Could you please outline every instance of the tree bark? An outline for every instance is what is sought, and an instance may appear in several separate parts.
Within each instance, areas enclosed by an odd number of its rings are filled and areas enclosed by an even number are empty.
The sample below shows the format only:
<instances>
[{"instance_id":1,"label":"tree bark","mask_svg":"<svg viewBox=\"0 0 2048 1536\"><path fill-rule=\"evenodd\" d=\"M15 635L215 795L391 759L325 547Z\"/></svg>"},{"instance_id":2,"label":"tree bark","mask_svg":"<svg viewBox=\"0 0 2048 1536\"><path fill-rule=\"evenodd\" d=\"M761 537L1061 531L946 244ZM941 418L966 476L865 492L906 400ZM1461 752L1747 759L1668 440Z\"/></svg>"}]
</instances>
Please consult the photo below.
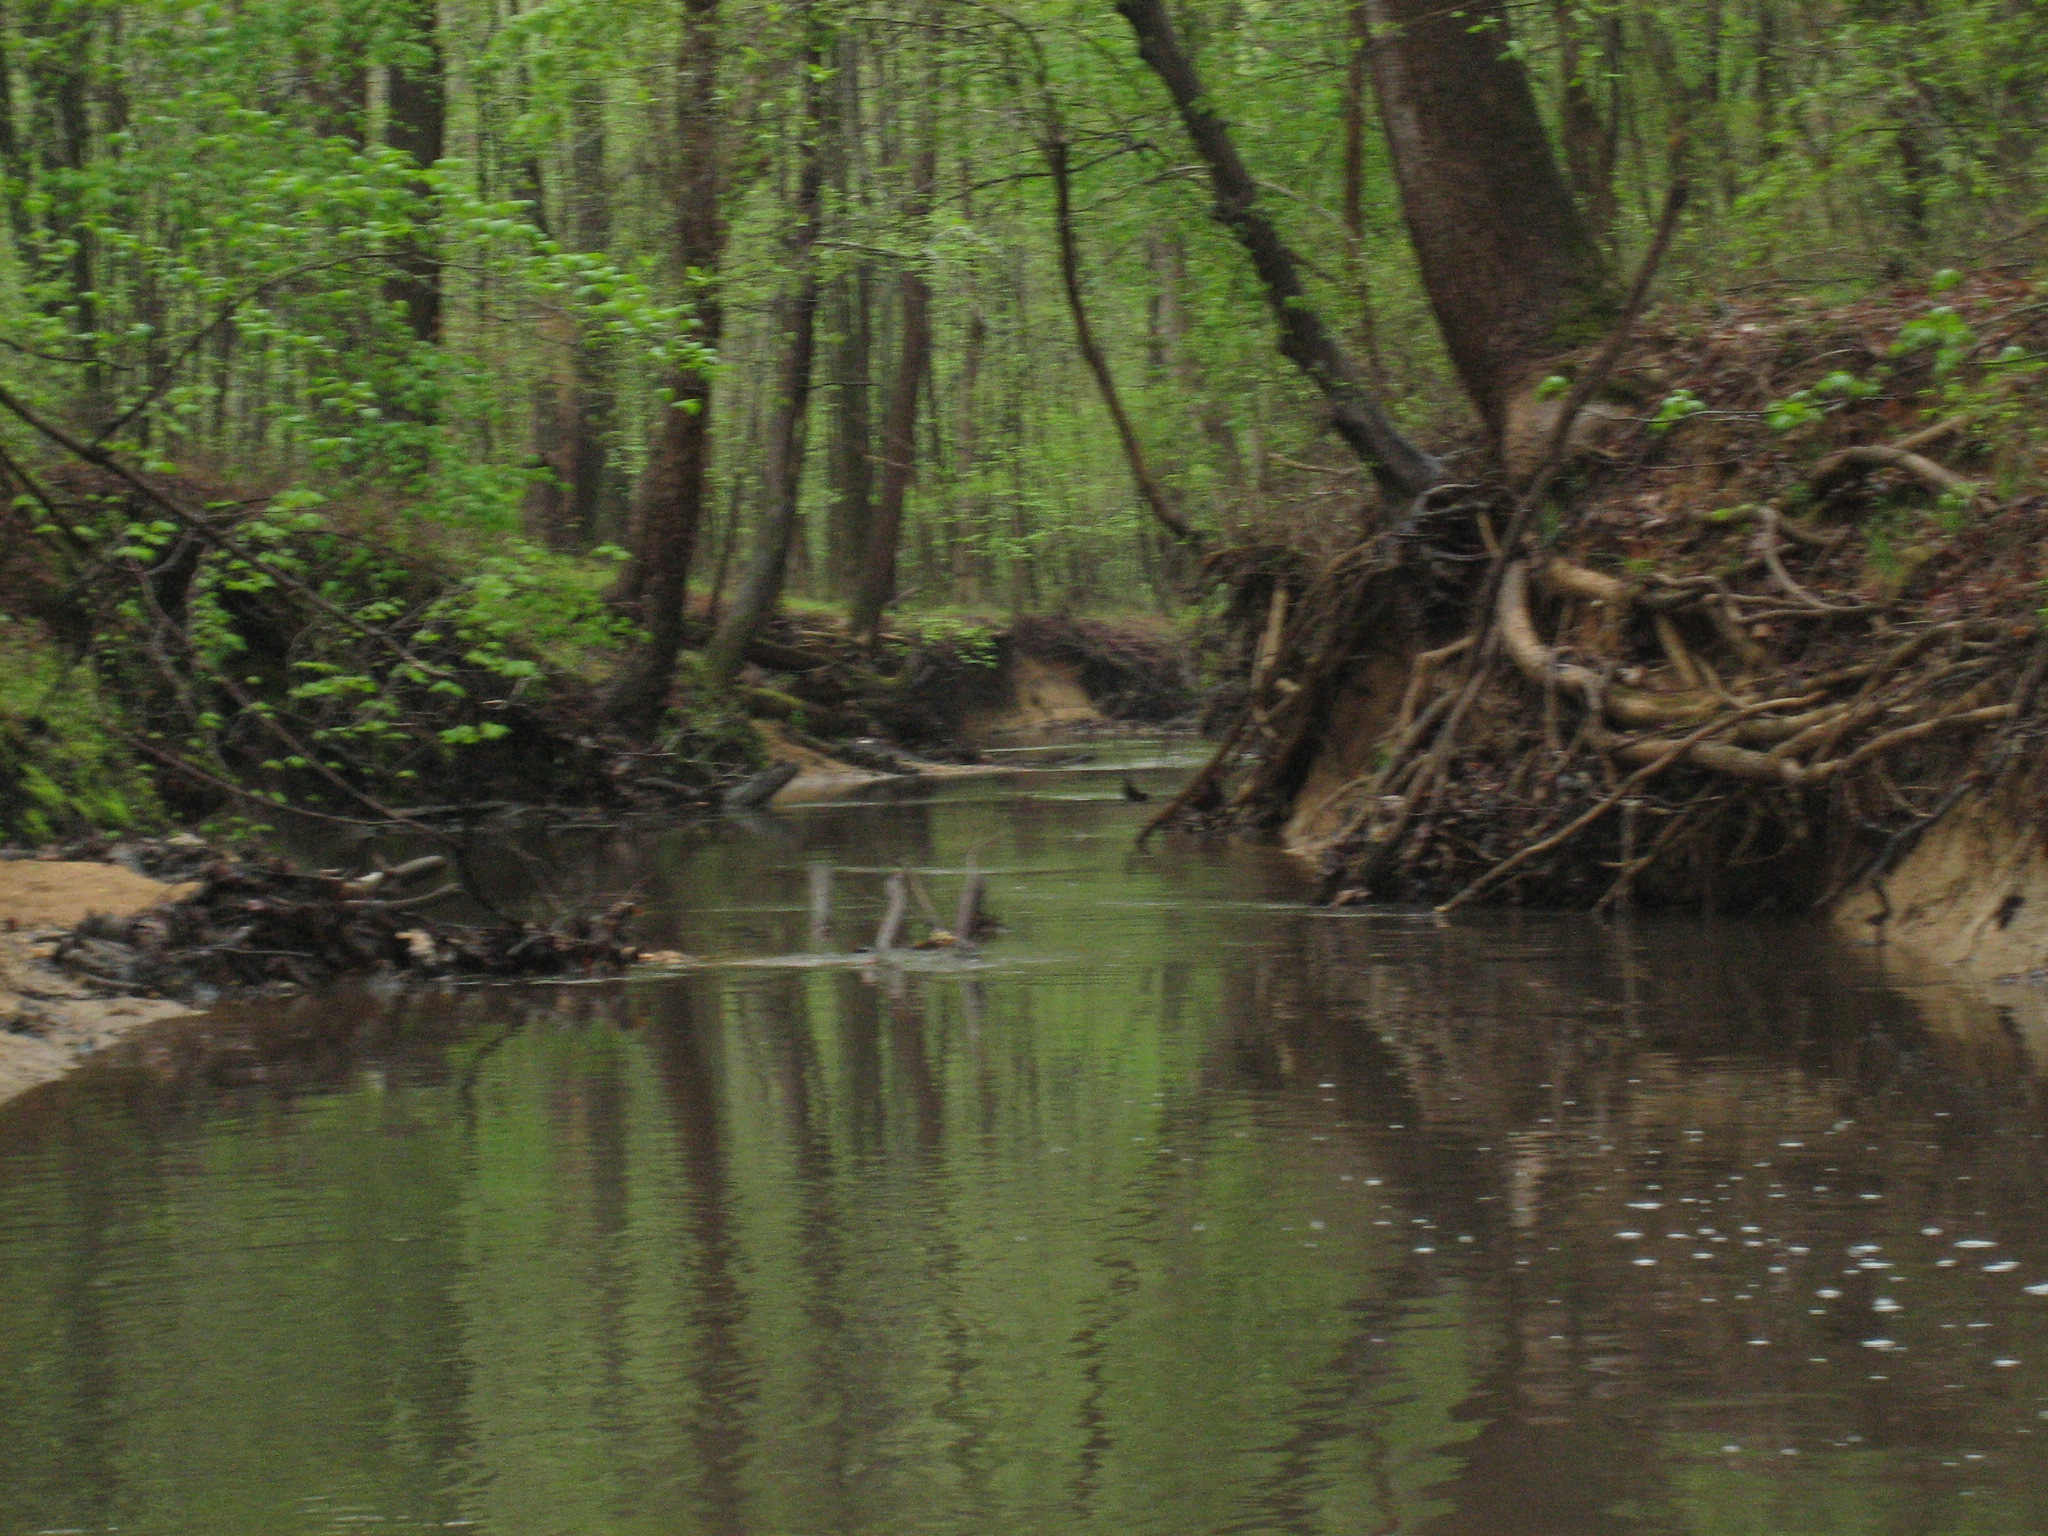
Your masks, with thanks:
<instances>
[{"instance_id":1,"label":"tree bark","mask_svg":"<svg viewBox=\"0 0 2048 1536\"><path fill-rule=\"evenodd\" d=\"M708 491L713 398L711 378L701 370L685 368L668 381L675 404L662 411L634 502L632 559L613 601L638 610L645 638L627 655L607 694L606 711L615 725L647 735L658 725L684 637L689 572ZM678 65L676 262L683 275L696 280L697 340L714 349L721 339L724 313L716 284L726 234L720 207L721 152L719 128L720 0L683 0L683 34Z\"/></svg>"},{"instance_id":2,"label":"tree bark","mask_svg":"<svg viewBox=\"0 0 2048 1536\"><path fill-rule=\"evenodd\" d=\"M798 165L793 222L785 246L795 285L785 304L785 346L779 368L764 470L763 501L766 514L746 573L731 609L721 619L704 658L707 675L728 683L737 673L746 650L779 602L798 528L809 398L813 381L821 287L814 256L821 223L824 174L821 140L823 113L821 26L814 0L801 13L804 42L799 61L803 105L798 126Z\"/></svg>"},{"instance_id":3,"label":"tree bark","mask_svg":"<svg viewBox=\"0 0 2048 1536\"><path fill-rule=\"evenodd\" d=\"M1238 151L1227 122L1214 109L1163 0L1116 0L1116 7L1135 33L1140 56L1166 87L1209 174L1215 195L1214 215L1244 247L1261 282L1280 333L1280 350L1325 394L1334 427L1390 494L1410 498L1443 480L1442 465L1403 435L1369 388L1355 363L1312 305L1302 283L1299 261L1261 205L1257 184Z\"/></svg>"},{"instance_id":4,"label":"tree bark","mask_svg":"<svg viewBox=\"0 0 2048 1536\"><path fill-rule=\"evenodd\" d=\"M1554 359L1599 340L1618 315L1619 299L1602 253L1575 206L1553 156L1525 69L1510 52L1505 0L1472 0L1449 8L1437 0L1367 0L1374 28L1373 63L1381 114L1422 279L1464 389L1510 457L1526 433L1519 419L1536 405L1535 388Z\"/></svg>"},{"instance_id":5,"label":"tree bark","mask_svg":"<svg viewBox=\"0 0 2048 1536\"><path fill-rule=\"evenodd\" d=\"M412 42L419 56L407 62L386 68L387 147L409 154L423 170L446 156L446 98L443 55L439 31L438 0L413 0L408 12ZM386 288L390 299L403 304L414 336L424 342L437 343L441 335L442 289L439 259L433 237L431 204L423 192L414 232L395 263L399 273Z\"/></svg>"}]
</instances>

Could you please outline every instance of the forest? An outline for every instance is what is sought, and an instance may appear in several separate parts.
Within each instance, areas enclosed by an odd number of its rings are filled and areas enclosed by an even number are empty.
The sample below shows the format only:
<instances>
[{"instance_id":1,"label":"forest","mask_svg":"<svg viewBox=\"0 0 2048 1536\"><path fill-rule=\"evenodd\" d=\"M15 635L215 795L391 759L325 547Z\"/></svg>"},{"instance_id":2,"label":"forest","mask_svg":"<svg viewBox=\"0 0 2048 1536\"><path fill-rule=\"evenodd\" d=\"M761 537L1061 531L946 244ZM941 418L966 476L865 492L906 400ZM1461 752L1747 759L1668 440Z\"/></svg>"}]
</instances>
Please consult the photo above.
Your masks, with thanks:
<instances>
[{"instance_id":1,"label":"forest","mask_svg":"<svg viewBox=\"0 0 2048 1536\"><path fill-rule=\"evenodd\" d=\"M0 556L0 830L30 843L171 821L255 824L279 804L362 821L442 798L700 804L762 763L761 718L814 742L874 735L930 751L946 733L928 698L992 665L1021 619L1189 676L1221 747L1163 820L1283 822L1335 771L1349 799L1324 811L1331 893L1608 895L1526 853L1661 781L1657 843L1685 893L1730 849L1791 848L1802 784L1888 836L1927 820L1947 757L1866 788L1862 769L1963 741L2022 756L2039 585L2043 23L2035 0L1315 0L537 0L13 0L0 19L0 469L8 494Z\"/></svg>"}]
</instances>

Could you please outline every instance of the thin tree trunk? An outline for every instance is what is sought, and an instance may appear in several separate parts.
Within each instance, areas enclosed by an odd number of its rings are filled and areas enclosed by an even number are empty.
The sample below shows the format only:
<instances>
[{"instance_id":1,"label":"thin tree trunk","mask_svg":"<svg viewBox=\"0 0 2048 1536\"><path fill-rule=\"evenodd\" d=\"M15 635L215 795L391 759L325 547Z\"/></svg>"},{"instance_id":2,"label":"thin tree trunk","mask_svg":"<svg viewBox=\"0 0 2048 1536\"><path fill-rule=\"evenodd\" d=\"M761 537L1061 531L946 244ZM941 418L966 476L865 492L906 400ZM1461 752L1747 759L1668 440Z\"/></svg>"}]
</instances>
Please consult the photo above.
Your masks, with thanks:
<instances>
[{"instance_id":1,"label":"thin tree trunk","mask_svg":"<svg viewBox=\"0 0 2048 1536\"><path fill-rule=\"evenodd\" d=\"M821 25L814 0L801 13L804 42L799 64L803 105L798 126L798 167L793 222L785 249L795 286L785 305L784 350L778 372L764 472L763 497L765 515L749 565L731 610L721 618L705 657L706 672L714 679L728 682L736 675L745 652L779 602L798 529L809 399L812 390L821 289L813 251L820 231L824 174L821 139L823 116Z\"/></svg>"},{"instance_id":2,"label":"thin tree trunk","mask_svg":"<svg viewBox=\"0 0 2048 1536\"><path fill-rule=\"evenodd\" d=\"M1348 261L1359 313L1359 339L1375 388L1383 394L1387 387L1387 370L1380 350L1375 299L1366 253L1366 129L1370 73L1369 62L1370 30L1365 0L1351 0L1348 9L1348 52L1344 95L1343 146L1344 151L1342 217L1348 240Z\"/></svg>"},{"instance_id":3,"label":"thin tree trunk","mask_svg":"<svg viewBox=\"0 0 2048 1536\"><path fill-rule=\"evenodd\" d=\"M1559 41L1561 79L1559 113L1567 170L1592 236L1604 246L1611 236L1616 209L1613 180L1616 125L1604 118L1589 70L1579 10L1572 0L1552 0ZM1616 65L1613 43L1621 21L1615 16L1602 18L1599 25L1607 44L1601 52L1600 69L1611 73Z\"/></svg>"},{"instance_id":4,"label":"thin tree trunk","mask_svg":"<svg viewBox=\"0 0 2048 1536\"><path fill-rule=\"evenodd\" d=\"M408 11L410 41L418 56L403 63L390 65L386 72L387 146L408 154L420 168L430 167L446 156L446 92L437 0L413 0ZM439 258L431 230L432 209L423 191L421 210L415 220L415 231L395 264L400 272L387 287L388 296L404 305L412 332L421 342L438 342L441 333L442 289Z\"/></svg>"},{"instance_id":5,"label":"thin tree trunk","mask_svg":"<svg viewBox=\"0 0 2048 1536\"><path fill-rule=\"evenodd\" d=\"M899 353L884 407L881 435L882 465L858 586L850 609L853 633L872 644L888 606L897 594L899 548L903 516L915 470L918 413L932 354L931 289L921 267L914 262L905 266L898 283L900 320ZM930 216L937 180L936 99L939 86L935 62L928 73L918 145L903 213L907 226L921 235ZM925 14L928 48L935 14L929 6Z\"/></svg>"},{"instance_id":6,"label":"thin tree trunk","mask_svg":"<svg viewBox=\"0 0 2048 1536\"><path fill-rule=\"evenodd\" d=\"M1505 0L1469 0L1461 7L1446 7L1437 0L1368 0L1374 25L1373 57L1380 109L1422 278L1462 384L1514 466L1517 443L1543 434L1521 430L1518 419L1540 406L1536 389L1551 361L1602 338L1618 315L1620 301L1601 250L1582 220L1556 165L1525 69L1510 50Z\"/></svg>"},{"instance_id":7,"label":"thin tree trunk","mask_svg":"<svg viewBox=\"0 0 2048 1536\"><path fill-rule=\"evenodd\" d=\"M898 555L903 515L915 470L917 417L932 347L929 285L921 272L911 267L899 278L900 339L898 356L884 410L881 434L881 470L859 583L851 609L854 634L873 640L884 612L896 594ZM925 170L933 157L922 154L919 175L928 188Z\"/></svg>"},{"instance_id":8,"label":"thin tree trunk","mask_svg":"<svg viewBox=\"0 0 2048 1536\"><path fill-rule=\"evenodd\" d=\"M571 544L578 550L586 549L617 522L625 492L611 451L617 405L613 382L613 348L605 335L578 335L571 357L570 442L567 457L570 490L566 515ZM606 95L603 77L593 74L584 81L570 104L569 184L564 201L565 236L570 250L598 256L607 252L611 242L610 186L607 159Z\"/></svg>"},{"instance_id":9,"label":"thin tree trunk","mask_svg":"<svg viewBox=\"0 0 2048 1536\"><path fill-rule=\"evenodd\" d=\"M1119 392L1107 358L1098 341L1088 315L1082 285L1079 250L1073 215L1069 145L1055 123L1043 150L1054 188L1056 233L1064 289L1076 333L1078 348L1115 426L1132 479L1152 516L1178 541L1199 546L1200 539L1155 476Z\"/></svg>"},{"instance_id":10,"label":"thin tree trunk","mask_svg":"<svg viewBox=\"0 0 2048 1536\"><path fill-rule=\"evenodd\" d=\"M873 513L872 375L873 325L873 271L862 263L835 282L832 434L829 456L831 502L827 544L834 593L850 597L856 588L862 567Z\"/></svg>"},{"instance_id":11,"label":"thin tree trunk","mask_svg":"<svg viewBox=\"0 0 2048 1536\"><path fill-rule=\"evenodd\" d=\"M1215 194L1214 216L1236 237L1253 263L1280 331L1280 349L1326 396L1335 428L1390 494L1409 498L1442 481L1442 465L1401 433L1366 383L1361 372L1310 301L1301 279L1299 261L1260 204L1258 186L1238 151L1227 123L1214 109L1163 0L1116 0L1116 7L1134 31L1141 57L1166 87L1209 174Z\"/></svg>"},{"instance_id":12,"label":"thin tree trunk","mask_svg":"<svg viewBox=\"0 0 2048 1536\"><path fill-rule=\"evenodd\" d=\"M872 401L873 384L874 268L863 259L833 283L832 434L829 446L830 507L826 541L831 592L850 599L858 585L872 513L873 484ZM833 119L831 179L839 205L850 210L866 209L865 151L861 54L851 34L840 43L836 109Z\"/></svg>"},{"instance_id":13,"label":"thin tree trunk","mask_svg":"<svg viewBox=\"0 0 2048 1536\"><path fill-rule=\"evenodd\" d=\"M608 716L622 728L650 735L659 723L685 633L688 578L708 487L713 399L710 376L696 369L682 369L669 381L674 403L662 411L635 497L633 557L614 600L638 609L645 638L626 657L605 701ZM676 255L678 269L701 282L696 295L697 340L715 349L722 336L723 310L716 284L726 234L720 208L719 62L720 0L683 0L683 35L678 67Z\"/></svg>"}]
</instances>

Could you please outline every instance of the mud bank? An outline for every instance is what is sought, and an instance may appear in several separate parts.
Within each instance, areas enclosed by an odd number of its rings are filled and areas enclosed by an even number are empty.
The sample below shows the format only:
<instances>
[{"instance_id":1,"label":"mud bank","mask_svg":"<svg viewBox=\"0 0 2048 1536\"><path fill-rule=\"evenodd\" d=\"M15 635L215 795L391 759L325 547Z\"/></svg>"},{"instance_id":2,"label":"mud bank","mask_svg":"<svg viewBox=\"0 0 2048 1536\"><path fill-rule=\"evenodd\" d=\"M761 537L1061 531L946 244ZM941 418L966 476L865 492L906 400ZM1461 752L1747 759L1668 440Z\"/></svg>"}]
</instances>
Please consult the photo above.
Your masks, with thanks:
<instances>
[{"instance_id":1,"label":"mud bank","mask_svg":"<svg viewBox=\"0 0 2048 1536\"><path fill-rule=\"evenodd\" d=\"M2037 796L2014 787L1957 810L1927 831L1893 868L1838 905L1832 916L1841 931L1861 942L1879 944L1968 979L2020 990L2048 1001L2048 846L2044 846Z\"/></svg>"}]
</instances>

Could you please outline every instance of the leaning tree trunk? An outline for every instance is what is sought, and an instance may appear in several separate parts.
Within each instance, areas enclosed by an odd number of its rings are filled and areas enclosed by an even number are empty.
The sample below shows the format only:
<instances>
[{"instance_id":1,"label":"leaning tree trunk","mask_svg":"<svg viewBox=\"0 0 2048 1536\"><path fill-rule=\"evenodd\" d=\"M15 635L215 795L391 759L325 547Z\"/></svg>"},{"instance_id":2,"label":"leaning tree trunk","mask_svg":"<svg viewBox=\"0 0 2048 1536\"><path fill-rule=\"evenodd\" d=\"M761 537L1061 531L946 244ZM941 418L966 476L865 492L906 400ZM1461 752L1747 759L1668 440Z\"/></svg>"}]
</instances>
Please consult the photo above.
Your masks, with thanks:
<instances>
[{"instance_id":1,"label":"leaning tree trunk","mask_svg":"<svg viewBox=\"0 0 2048 1536\"><path fill-rule=\"evenodd\" d=\"M1526 71L1510 48L1505 0L1471 0L1455 8L1436 0L1368 0L1373 28L1372 53L1381 114L1423 283L1464 388L1500 444L1511 471L1532 472L1548 445L1547 418L1557 409L1540 401L1538 386L1557 360L1603 337L1618 317L1620 302L1600 247L1580 216L1553 155Z\"/></svg>"},{"instance_id":2,"label":"leaning tree trunk","mask_svg":"<svg viewBox=\"0 0 2048 1536\"><path fill-rule=\"evenodd\" d=\"M1166 87L1209 174L1215 196L1214 215L1244 247L1263 286L1280 333L1279 349L1309 377L1327 399L1334 427L1388 492L1411 497L1443 481L1442 466L1398 429L1368 385L1360 369L1310 301L1301 278L1300 262L1260 203L1259 186L1240 155L1227 122L1216 112L1163 0L1116 0L1116 7L1134 31L1141 57Z\"/></svg>"},{"instance_id":3,"label":"leaning tree trunk","mask_svg":"<svg viewBox=\"0 0 2048 1536\"><path fill-rule=\"evenodd\" d=\"M821 31L815 0L803 9L804 46L799 61L803 107L798 129L796 198L786 252L795 283L785 305L785 347L778 374L763 480L764 522L735 603L720 622L704 659L709 676L728 683L737 673L746 650L779 602L798 528L809 402L813 381L821 287L814 251L820 232L824 173L821 139L823 108Z\"/></svg>"},{"instance_id":4,"label":"leaning tree trunk","mask_svg":"<svg viewBox=\"0 0 2048 1536\"><path fill-rule=\"evenodd\" d=\"M674 405L662 411L632 509L632 560L613 600L639 613L645 637L626 658L605 700L608 717L627 730L650 734L658 722L684 638L689 572L707 495L711 448L712 386L707 373L685 367L669 381ZM720 0L684 0L682 44L678 70L676 257L678 268L702 280L696 296L697 341L715 349L722 334L722 307L715 285L726 235L720 209L719 60Z\"/></svg>"},{"instance_id":5,"label":"leaning tree trunk","mask_svg":"<svg viewBox=\"0 0 2048 1536\"><path fill-rule=\"evenodd\" d=\"M1055 225L1063 287L1076 333L1078 348L1116 430L1130 474L1142 500L1155 519L1176 541L1199 548L1203 541L1176 506L1152 468L1123 400L1087 309L1073 208L1070 148L1062 126L1055 115L1043 150L1054 189Z\"/></svg>"}]
</instances>

